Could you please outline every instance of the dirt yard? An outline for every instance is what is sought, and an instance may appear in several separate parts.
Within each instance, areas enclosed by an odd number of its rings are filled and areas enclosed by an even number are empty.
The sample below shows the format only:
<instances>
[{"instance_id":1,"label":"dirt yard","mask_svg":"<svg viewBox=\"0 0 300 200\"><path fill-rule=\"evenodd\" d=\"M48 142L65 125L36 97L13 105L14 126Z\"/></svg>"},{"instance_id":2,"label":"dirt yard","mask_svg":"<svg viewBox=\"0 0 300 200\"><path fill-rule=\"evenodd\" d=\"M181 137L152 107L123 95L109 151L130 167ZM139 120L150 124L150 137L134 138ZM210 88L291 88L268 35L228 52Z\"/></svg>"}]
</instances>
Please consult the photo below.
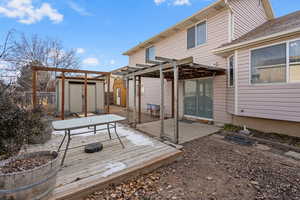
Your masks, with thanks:
<instances>
[{"instance_id":1,"label":"dirt yard","mask_svg":"<svg viewBox=\"0 0 300 200\"><path fill-rule=\"evenodd\" d=\"M150 174L133 179L120 185L113 185L105 190L94 193L87 197L86 200L122 199L131 200L190 200L258 200L262 199L271 200L296 200L300 199L300 162L283 156L279 155L279 151L272 149L266 151L256 147L246 147L224 141L211 135L210 137L199 139L184 145L184 156L182 160L171 165L157 170Z\"/></svg>"}]
</instances>

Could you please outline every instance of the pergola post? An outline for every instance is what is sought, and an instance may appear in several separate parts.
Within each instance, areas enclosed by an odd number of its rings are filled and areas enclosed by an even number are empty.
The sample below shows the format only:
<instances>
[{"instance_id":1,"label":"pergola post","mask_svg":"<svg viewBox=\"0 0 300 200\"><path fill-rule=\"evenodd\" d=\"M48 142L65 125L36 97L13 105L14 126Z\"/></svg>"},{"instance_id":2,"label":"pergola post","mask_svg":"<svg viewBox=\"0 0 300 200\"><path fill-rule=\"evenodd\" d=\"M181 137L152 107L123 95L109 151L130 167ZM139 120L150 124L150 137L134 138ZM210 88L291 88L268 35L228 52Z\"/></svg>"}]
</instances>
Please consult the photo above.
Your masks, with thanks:
<instances>
[{"instance_id":1,"label":"pergola post","mask_svg":"<svg viewBox=\"0 0 300 200\"><path fill-rule=\"evenodd\" d=\"M171 94L171 115L173 119L174 117L174 78L171 82L171 91L172 89Z\"/></svg>"},{"instance_id":2,"label":"pergola post","mask_svg":"<svg viewBox=\"0 0 300 200\"><path fill-rule=\"evenodd\" d=\"M138 122L140 125L141 121L141 76L139 76L138 79Z\"/></svg>"},{"instance_id":3,"label":"pergola post","mask_svg":"<svg viewBox=\"0 0 300 200\"><path fill-rule=\"evenodd\" d=\"M85 73L84 86L84 103L85 101L84 107L85 117L87 117L87 112L88 108L87 104L88 100L87 99L88 95L87 88L87 73Z\"/></svg>"},{"instance_id":4,"label":"pergola post","mask_svg":"<svg viewBox=\"0 0 300 200\"><path fill-rule=\"evenodd\" d=\"M174 141L177 145L179 142L179 131L178 114L179 116L178 109L178 97L179 99L178 91L178 85L179 87L178 80L178 68L176 62L173 62L174 76L174 115L174 137L175 141Z\"/></svg>"},{"instance_id":5,"label":"pergola post","mask_svg":"<svg viewBox=\"0 0 300 200\"><path fill-rule=\"evenodd\" d=\"M64 110L65 112L65 75L66 74L62 73L62 78L61 85L62 83L61 88L62 88L61 101L61 120L64 120L65 116L64 117L65 113Z\"/></svg>"},{"instance_id":6,"label":"pergola post","mask_svg":"<svg viewBox=\"0 0 300 200\"><path fill-rule=\"evenodd\" d=\"M110 111L110 74L108 74L107 77L107 113L111 112Z\"/></svg>"},{"instance_id":7,"label":"pergola post","mask_svg":"<svg viewBox=\"0 0 300 200\"><path fill-rule=\"evenodd\" d=\"M137 105L136 96L137 98L136 93L137 93L136 82L136 77L135 73L133 77L134 91L134 96L133 94L134 98L134 104L133 119L134 127L136 127L137 117L137 109L136 105L137 107L136 103Z\"/></svg>"},{"instance_id":8,"label":"pergola post","mask_svg":"<svg viewBox=\"0 0 300 200\"><path fill-rule=\"evenodd\" d=\"M129 116L130 118L129 114L130 110L129 97L129 91L130 93L129 88L129 80L131 79L127 78L126 79L126 104L127 118L129 124L130 122Z\"/></svg>"},{"instance_id":9,"label":"pergola post","mask_svg":"<svg viewBox=\"0 0 300 200\"><path fill-rule=\"evenodd\" d=\"M37 96L36 92L37 94L36 90L37 90L36 86L37 78L37 74L36 70L32 70L32 99L33 107L36 108L37 102Z\"/></svg>"},{"instance_id":10,"label":"pergola post","mask_svg":"<svg viewBox=\"0 0 300 200\"><path fill-rule=\"evenodd\" d=\"M160 79L161 83L160 92L161 93L160 96L160 117L161 123L160 138L163 138L164 134L164 113L165 115L164 110L164 78L163 69L161 65L160 70Z\"/></svg>"}]
</instances>

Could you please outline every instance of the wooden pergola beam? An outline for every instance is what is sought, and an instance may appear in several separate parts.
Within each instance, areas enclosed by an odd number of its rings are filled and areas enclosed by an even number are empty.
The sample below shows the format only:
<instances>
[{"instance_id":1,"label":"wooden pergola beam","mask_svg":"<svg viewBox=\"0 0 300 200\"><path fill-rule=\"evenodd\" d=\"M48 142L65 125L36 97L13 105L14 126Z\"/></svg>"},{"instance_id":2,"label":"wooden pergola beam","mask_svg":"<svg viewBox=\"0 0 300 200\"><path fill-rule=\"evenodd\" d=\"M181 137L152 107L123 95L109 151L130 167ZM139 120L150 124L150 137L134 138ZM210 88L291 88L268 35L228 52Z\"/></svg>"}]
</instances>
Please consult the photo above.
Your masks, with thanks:
<instances>
[{"instance_id":1,"label":"wooden pergola beam","mask_svg":"<svg viewBox=\"0 0 300 200\"><path fill-rule=\"evenodd\" d=\"M85 80L85 77L74 77L76 76L72 77L70 76L66 77L65 75L65 79L68 80L72 79L77 80ZM104 80L97 78L87 78L88 81L104 81ZM61 79L62 77L61 76L57 76L56 78Z\"/></svg>"},{"instance_id":2,"label":"wooden pergola beam","mask_svg":"<svg viewBox=\"0 0 300 200\"><path fill-rule=\"evenodd\" d=\"M163 70L168 69L172 67L172 63L167 62L165 63L160 63L159 65L155 65L149 68L148 68L134 72L135 75L141 75L157 71L159 71L161 66L162 66ZM177 60L176 63L177 66L182 65L193 63L193 57L189 57L179 60ZM133 76L133 73L126 75L125 76L125 77L129 77Z\"/></svg>"},{"instance_id":3,"label":"wooden pergola beam","mask_svg":"<svg viewBox=\"0 0 300 200\"><path fill-rule=\"evenodd\" d=\"M162 62L150 60L147 60L147 64L148 63L156 65L159 65L164 64Z\"/></svg>"},{"instance_id":4,"label":"wooden pergola beam","mask_svg":"<svg viewBox=\"0 0 300 200\"><path fill-rule=\"evenodd\" d=\"M151 65L141 64L136 64L137 67L144 68L153 67Z\"/></svg>"},{"instance_id":5,"label":"wooden pergola beam","mask_svg":"<svg viewBox=\"0 0 300 200\"><path fill-rule=\"evenodd\" d=\"M107 72L92 71L86 70L72 69L56 68L40 66L32 66L31 69L35 71L51 71L55 72L70 73L79 73L88 74L92 74L107 75L111 73Z\"/></svg>"},{"instance_id":6,"label":"wooden pergola beam","mask_svg":"<svg viewBox=\"0 0 300 200\"><path fill-rule=\"evenodd\" d=\"M155 60L157 60L165 62L170 62L177 61L177 59L172 59L164 57L156 56L155 55Z\"/></svg>"}]
</instances>

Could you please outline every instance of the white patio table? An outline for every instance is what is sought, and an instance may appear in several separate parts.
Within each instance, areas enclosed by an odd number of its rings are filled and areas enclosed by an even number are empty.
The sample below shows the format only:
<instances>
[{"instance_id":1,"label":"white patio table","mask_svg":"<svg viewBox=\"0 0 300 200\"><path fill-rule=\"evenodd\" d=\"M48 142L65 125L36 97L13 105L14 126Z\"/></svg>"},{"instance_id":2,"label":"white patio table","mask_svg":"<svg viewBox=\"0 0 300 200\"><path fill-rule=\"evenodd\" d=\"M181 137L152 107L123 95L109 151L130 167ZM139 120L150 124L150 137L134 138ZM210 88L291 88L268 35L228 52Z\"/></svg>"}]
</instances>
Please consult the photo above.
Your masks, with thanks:
<instances>
[{"instance_id":1,"label":"white patio table","mask_svg":"<svg viewBox=\"0 0 300 200\"><path fill-rule=\"evenodd\" d=\"M62 146L67 136L67 143L65 151L61 162L61 166L63 166L67 152L69 148L70 141L72 136L85 134L86 133L94 132L94 134L101 130L108 130L108 132L110 140L112 139L110 129L112 129L113 128L118 139L123 148L125 148L125 147L120 138L117 132L117 127L116 123L125 120L126 118L117 115L111 114L107 114L105 115L95 116L82 118L78 118L74 119L57 121L52 122L53 129L56 131L65 131L65 134L61 143L58 149L58 152L60 152ZM74 130L83 128L87 128L88 127L94 127L93 131L87 131L79 133L73 133L72 135L71 131ZM101 126L99 125L107 125L107 127L106 128L98 129L97 131L97 126Z\"/></svg>"}]
</instances>

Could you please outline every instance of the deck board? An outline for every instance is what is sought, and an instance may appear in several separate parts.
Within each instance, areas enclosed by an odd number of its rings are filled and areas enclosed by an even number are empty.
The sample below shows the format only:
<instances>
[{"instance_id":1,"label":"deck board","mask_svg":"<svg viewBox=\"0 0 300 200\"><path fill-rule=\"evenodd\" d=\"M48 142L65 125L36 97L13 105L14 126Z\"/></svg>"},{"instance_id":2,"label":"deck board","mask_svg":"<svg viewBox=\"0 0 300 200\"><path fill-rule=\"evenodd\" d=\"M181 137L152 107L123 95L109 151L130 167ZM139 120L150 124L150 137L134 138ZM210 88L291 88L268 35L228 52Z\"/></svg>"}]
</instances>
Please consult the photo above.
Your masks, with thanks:
<instances>
[{"instance_id":1,"label":"deck board","mask_svg":"<svg viewBox=\"0 0 300 200\"><path fill-rule=\"evenodd\" d=\"M148 169L150 170L172 161L177 157L181 155L181 151L176 149L153 138L147 136L137 131L123 126L125 125L118 125L118 131L125 146L124 150L116 138L112 131L113 140L110 140L106 131L99 131L96 135L84 136L79 136L73 137L70 145L70 149L67 154L64 167L59 171L58 175L56 188L54 192L56 199L77 199L78 195L85 192L92 192L95 188L95 186L102 187L106 184L115 181L121 180L121 177L130 177ZM57 149L64 135L53 135L52 139L44 145L30 145L27 150L29 152L43 150L57 150ZM91 143L101 141L104 146L103 150L100 152L89 154L84 153L84 147L76 147Z\"/></svg>"}]
</instances>

